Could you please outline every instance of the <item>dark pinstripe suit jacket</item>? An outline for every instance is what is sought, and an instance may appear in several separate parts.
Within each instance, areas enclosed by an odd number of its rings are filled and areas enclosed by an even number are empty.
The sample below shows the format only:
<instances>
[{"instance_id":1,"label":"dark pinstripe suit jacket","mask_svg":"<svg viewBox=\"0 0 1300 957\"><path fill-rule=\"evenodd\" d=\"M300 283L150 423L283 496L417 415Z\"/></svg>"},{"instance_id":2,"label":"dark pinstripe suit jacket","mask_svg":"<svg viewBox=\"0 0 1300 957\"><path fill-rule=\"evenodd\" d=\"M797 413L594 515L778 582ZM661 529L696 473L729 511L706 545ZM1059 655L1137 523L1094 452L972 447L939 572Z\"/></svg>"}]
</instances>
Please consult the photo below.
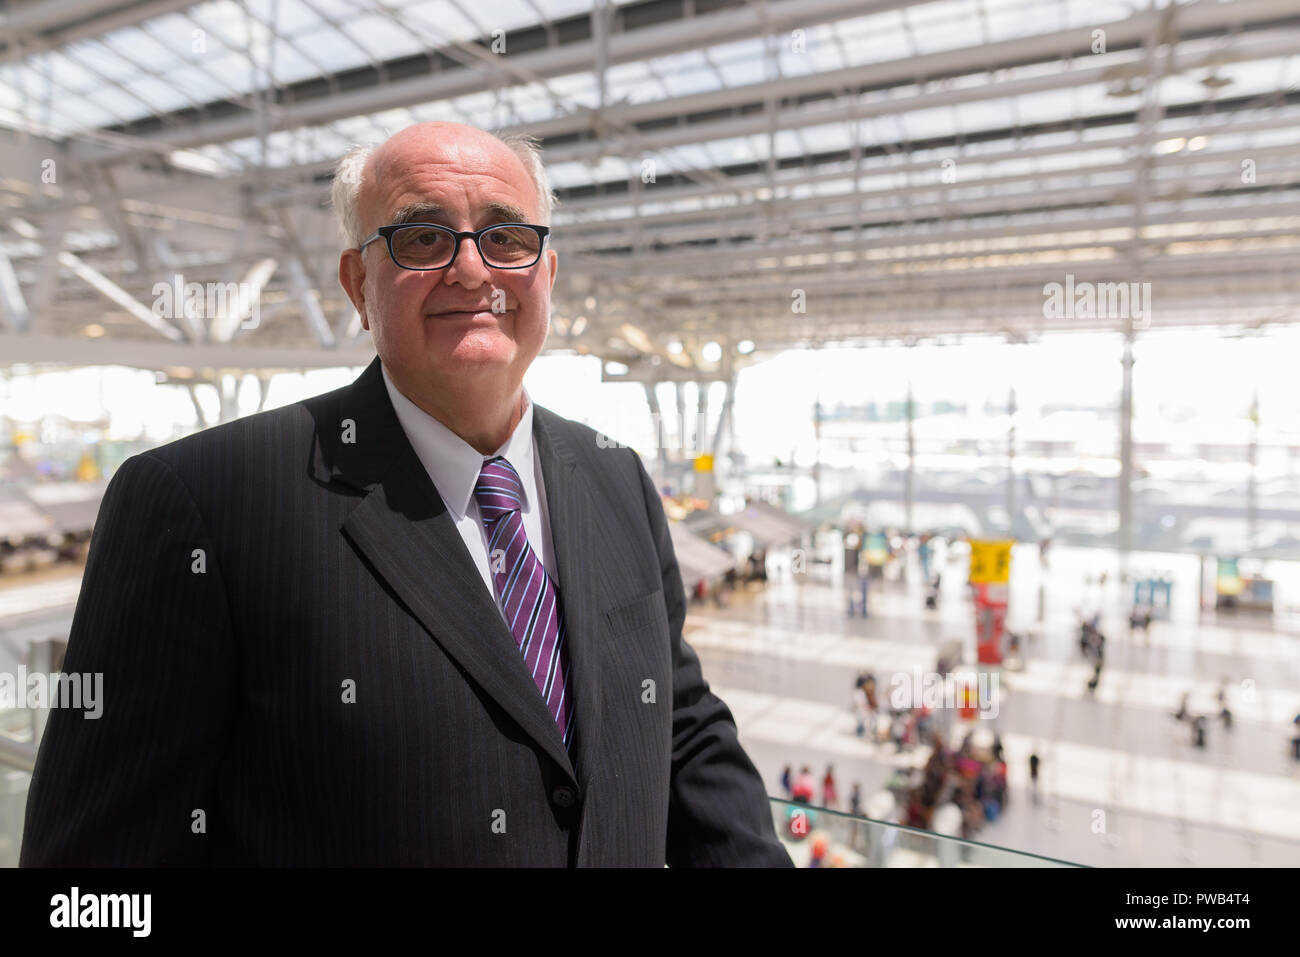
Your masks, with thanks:
<instances>
[{"instance_id":1,"label":"dark pinstripe suit jacket","mask_svg":"<svg viewBox=\"0 0 1300 957\"><path fill-rule=\"evenodd\" d=\"M708 689L695 654L681 638L686 600L661 504L636 452L600 447L594 431L536 406L533 424L544 477L567 631L576 719L572 759L444 505L393 413L376 359L352 386L217 427L128 459L115 475L102 503L69 640L65 672L103 674L103 716L93 721L72 710L53 711L39 752L27 806L22 865L790 865L775 835L761 779L738 742L730 711Z\"/></svg>"}]
</instances>

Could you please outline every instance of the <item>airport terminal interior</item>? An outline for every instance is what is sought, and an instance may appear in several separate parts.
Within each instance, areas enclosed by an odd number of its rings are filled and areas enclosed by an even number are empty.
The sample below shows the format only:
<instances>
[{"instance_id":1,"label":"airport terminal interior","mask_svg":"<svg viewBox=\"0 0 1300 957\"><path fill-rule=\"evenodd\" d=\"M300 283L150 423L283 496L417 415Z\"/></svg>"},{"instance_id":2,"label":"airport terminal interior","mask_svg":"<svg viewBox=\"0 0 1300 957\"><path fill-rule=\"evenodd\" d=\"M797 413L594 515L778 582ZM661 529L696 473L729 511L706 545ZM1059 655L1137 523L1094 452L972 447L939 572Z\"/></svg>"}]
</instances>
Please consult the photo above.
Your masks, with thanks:
<instances>
[{"instance_id":1,"label":"airport terminal interior","mask_svg":"<svg viewBox=\"0 0 1300 957\"><path fill-rule=\"evenodd\" d=\"M59 672L105 487L128 458L179 438L348 385L376 358L375 344L337 278L342 239L329 200L340 156L419 122L446 121L536 138L556 200L547 244L559 255L547 340L524 381L534 402L637 451L661 495L688 605L683 632L766 785L776 831L799 867L1260 867L1300 865L1300 248L1300 8L1294 0L110 0L13 0L0 6L0 867L17 865L30 775L52 702L32 697L30 677Z\"/></svg>"}]
</instances>

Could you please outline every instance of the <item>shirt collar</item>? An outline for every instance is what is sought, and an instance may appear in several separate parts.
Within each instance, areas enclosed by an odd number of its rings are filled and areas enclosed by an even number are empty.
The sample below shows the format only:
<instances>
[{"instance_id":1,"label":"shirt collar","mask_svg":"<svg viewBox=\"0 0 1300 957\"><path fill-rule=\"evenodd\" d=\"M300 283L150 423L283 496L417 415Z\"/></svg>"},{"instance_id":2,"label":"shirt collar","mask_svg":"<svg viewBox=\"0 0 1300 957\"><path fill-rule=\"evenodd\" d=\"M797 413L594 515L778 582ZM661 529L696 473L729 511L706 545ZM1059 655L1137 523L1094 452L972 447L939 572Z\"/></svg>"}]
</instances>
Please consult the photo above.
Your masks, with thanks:
<instances>
[{"instance_id":1,"label":"shirt collar","mask_svg":"<svg viewBox=\"0 0 1300 957\"><path fill-rule=\"evenodd\" d=\"M484 456L445 425L416 405L398 390L381 362L383 379L395 412L404 431L446 505L457 521L465 515L483 465L488 459L503 456L520 476L523 493L523 508L528 509L533 486L534 452L532 437L533 404L527 390L523 389L524 412L512 433L492 456Z\"/></svg>"}]
</instances>

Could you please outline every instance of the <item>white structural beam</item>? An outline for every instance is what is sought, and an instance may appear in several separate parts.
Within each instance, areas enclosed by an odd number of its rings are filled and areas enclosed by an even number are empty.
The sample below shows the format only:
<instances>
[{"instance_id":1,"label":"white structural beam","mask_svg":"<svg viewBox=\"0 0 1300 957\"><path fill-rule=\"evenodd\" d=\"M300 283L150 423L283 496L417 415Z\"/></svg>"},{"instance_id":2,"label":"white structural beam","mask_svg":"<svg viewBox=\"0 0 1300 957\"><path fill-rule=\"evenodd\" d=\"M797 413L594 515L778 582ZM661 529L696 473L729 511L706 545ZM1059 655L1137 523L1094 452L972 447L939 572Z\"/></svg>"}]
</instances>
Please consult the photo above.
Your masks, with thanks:
<instances>
[{"instance_id":1,"label":"white structural beam","mask_svg":"<svg viewBox=\"0 0 1300 957\"><path fill-rule=\"evenodd\" d=\"M49 49L130 26L194 6L196 0L149 0L142 2L108 2L103 0L42 0L18 5L0 15L0 32L6 35L24 34L30 38L24 45L25 49Z\"/></svg>"},{"instance_id":2,"label":"white structural beam","mask_svg":"<svg viewBox=\"0 0 1300 957\"><path fill-rule=\"evenodd\" d=\"M11 329L18 332L25 332L29 326L30 314L18 280L9 257L0 250L0 306Z\"/></svg>"},{"instance_id":3,"label":"white structural beam","mask_svg":"<svg viewBox=\"0 0 1300 957\"><path fill-rule=\"evenodd\" d=\"M299 305L303 318L316 340L325 348L333 348L337 341L320 305L319 295L310 281L300 258L292 255L287 260L288 275L291 289Z\"/></svg>"},{"instance_id":4,"label":"white structural beam","mask_svg":"<svg viewBox=\"0 0 1300 957\"><path fill-rule=\"evenodd\" d=\"M85 263L72 253L64 251L58 255L56 260L93 288L148 326L171 341L180 342L184 340L183 334L176 328L158 316L119 286Z\"/></svg>"},{"instance_id":5,"label":"white structural beam","mask_svg":"<svg viewBox=\"0 0 1300 957\"><path fill-rule=\"evenodd\" d=\"M236 295L226 297L226 310L213 318L209 332L211 340L218 343L230 343L239 327L250 319L261 322L260 300L263 290L277 268L277 259L265 258L254 264L238 285Z\"/></svg>"},{"instance_id":6,"label":"white structural beam","mask_svg":"<svg viewBox=\"0 0 1300 957\"><path fill-rule=\"evenodd\" d=\"M376 356L368 342L356 346L329 350L313 347L298 348L252 347L229 344L166 343L155 341L7 333L0 333L0 355L5 363L42 363L72 366L103 365L107 364L153 370L181 367L200 369L276 370L282 371L366 365Z\"/></svg>"},{"instance_id":7,"label":"white structural beam","mask_svg":"<svg viewBox=\"0 0 1300 957\"><path fill-rule=\"evenodd\" d=\"M1098 64L1042 75L1033 75L958 88L937 88L905 95L849 97L821 105L808 104L777 113L778 128L786 131L853 122L871 118L1078 87L1107 82L1116 66ZM557 145L547 150L548 162L594 162L607 155L623 156L704 142L765 134L771 122L763 113L753 113L699 124L682 123L632 137L613 136ZM1249 60L1292 55L1300 51L1300 37L1292 32L1271 36L1239 38L1225 43L1234 58ZM1223 61L1225 41L1199 43L1194 51L1189 43L1178 46L1178 66L1184 69L1208 68ZM617 107L610 110L614 120L626 124L624 113L634 107ZM516 131L539 135L540 124L517 126ZM913 82L901 70L894 80L899 83ZM1125 59L1122 65L1138 64L1140 56ZM1174 56L1171 51L1157 56L1160 61ZM675 101L656 101L656 106ZM865 74L873 68L862 68Z\"/></svg>"}]
</instances>

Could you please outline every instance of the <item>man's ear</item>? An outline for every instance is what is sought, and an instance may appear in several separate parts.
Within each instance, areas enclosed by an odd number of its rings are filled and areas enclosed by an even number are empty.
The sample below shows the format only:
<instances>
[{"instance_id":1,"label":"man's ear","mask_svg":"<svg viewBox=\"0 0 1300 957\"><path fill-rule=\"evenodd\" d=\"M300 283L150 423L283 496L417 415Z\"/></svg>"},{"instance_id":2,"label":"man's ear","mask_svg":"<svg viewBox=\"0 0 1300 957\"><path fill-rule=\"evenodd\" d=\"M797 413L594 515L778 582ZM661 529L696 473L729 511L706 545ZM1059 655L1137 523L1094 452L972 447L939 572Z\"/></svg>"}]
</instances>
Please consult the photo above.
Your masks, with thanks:
<instances>
[{"instance_id":1,"label":"man's ear","mask_svg":"<svg viewBox=\"0 0 1300 957\"><path fill-rule=\"evenodd\" d=\"M341 252L338 270L339 281L361 318L363 329L370 330L365 307L364 290L365 267L361 251L356 249L348 249Z\"/></svg>"},{"instance_id":2,"label":"man's ear","mask_svg":"<svg viewBox=\"0 0 1300 957\"><path fill-rule=\"evenodd\" d=\"M554 285L557 275L558 255L553 249L547 249L547 257L548 267L550 271L550 289L553 290Z\"/></svg>"}]
</instances>

